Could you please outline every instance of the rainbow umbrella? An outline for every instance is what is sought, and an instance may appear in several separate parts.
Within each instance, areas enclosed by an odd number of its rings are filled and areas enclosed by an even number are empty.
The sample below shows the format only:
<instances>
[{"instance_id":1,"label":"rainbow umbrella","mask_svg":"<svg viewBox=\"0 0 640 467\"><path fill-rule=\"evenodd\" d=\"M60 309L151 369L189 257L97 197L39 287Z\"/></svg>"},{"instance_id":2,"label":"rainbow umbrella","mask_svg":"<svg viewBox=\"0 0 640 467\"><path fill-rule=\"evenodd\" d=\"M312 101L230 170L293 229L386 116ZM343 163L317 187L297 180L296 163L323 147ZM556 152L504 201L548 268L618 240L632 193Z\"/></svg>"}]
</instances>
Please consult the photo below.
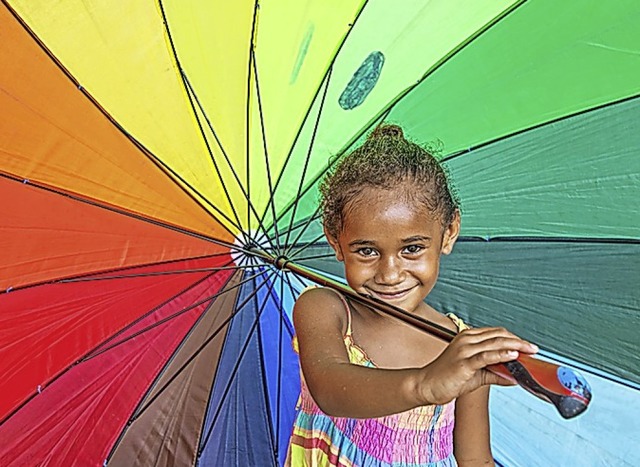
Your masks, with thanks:
<instances>
[{"instance_id":1,"label":"rainbow umbrella","mask_svg":"<svg viewBox=\"0 0 640 467\"><path fill-rule=\"evenodd\" d=\"M342 280L342 271L323 240L316 207L318 181L335 160L381 121L400 123L409 137L421 142L438 141L463 203L462 239L442 266L441 281L428 300L439 309L458 313L473 325L503 325L541 345L544 358L581 369L596 394L586 414L568 421L520 388L492 391L493 452L499 465L638 465L639 370L640 137L640 6L637 1L352 1L83 1L3 0L0 7L0 290L0 465L274 465L283 463L299 387L297 359L291 347L291 307L298 294L314 281L291 272L286 263L304 266L318 276Z\"/></svg>"}]
</instances>

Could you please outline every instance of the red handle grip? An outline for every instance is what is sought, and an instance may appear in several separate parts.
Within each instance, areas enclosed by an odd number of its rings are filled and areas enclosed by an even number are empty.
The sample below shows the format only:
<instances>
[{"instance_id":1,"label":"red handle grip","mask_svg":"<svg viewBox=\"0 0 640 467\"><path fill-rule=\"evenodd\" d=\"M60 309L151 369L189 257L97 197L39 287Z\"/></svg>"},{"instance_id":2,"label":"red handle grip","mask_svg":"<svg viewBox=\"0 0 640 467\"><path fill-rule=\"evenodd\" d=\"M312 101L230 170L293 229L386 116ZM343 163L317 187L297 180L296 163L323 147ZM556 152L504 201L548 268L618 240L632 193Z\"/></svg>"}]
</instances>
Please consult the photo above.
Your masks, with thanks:
<instances>
[{"instance_id":1,"label":"red handle grip","mask_svg":"<svg viewBox=\"0 0 640 467\"><path fill-rule=\"evenodd\" d=\"M561 366L526 355L521 354L516 360L502 364L492 365L486 368L494 373L519 385L541 399L554 404L562 417L567 418L575 417L585 411L592 397L591 388L585 379L577 372L570 368Z\"/></svg>"}]
</instances>

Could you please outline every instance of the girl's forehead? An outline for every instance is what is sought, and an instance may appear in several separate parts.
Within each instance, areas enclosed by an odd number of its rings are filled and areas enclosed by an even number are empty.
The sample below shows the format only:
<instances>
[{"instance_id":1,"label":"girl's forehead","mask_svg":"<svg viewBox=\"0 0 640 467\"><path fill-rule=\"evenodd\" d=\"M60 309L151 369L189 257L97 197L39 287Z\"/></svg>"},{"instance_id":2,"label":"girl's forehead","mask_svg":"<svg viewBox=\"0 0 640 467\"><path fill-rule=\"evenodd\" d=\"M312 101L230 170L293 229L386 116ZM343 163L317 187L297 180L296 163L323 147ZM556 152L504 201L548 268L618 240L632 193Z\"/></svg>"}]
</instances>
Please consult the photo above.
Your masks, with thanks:
<instances>
[{"instance_id":1,"label":"girl's forehead","mask_svg":"<svg viewBox=\"0 0 640 467\"><path fill-rule=\"evenodd\" d=\"M368 227L375 228L379 226L409 226L416 227L434 224L440 225L440 218L417 196L408 196L394 190L376 189L367 189L345 206L343 217L344 228L355 228L359 230Z\"/></svg>"},{"instance_id":2,"label":"girl's forehead","mask_svg":"<svg viewBox=\"0 0 640 467\"><path fill-rule=\"evenodd\" d=\"M349 211L356 210L361 208L370 209L384 210L401 207L409 211L417 213L430 213L431 211L428 206L424 201L426 194L416 190L416 186L405 184L394 187L387 188L381 187L364 187L350 200L345 205L345 214Z\"/></svg>"}]
</instances>

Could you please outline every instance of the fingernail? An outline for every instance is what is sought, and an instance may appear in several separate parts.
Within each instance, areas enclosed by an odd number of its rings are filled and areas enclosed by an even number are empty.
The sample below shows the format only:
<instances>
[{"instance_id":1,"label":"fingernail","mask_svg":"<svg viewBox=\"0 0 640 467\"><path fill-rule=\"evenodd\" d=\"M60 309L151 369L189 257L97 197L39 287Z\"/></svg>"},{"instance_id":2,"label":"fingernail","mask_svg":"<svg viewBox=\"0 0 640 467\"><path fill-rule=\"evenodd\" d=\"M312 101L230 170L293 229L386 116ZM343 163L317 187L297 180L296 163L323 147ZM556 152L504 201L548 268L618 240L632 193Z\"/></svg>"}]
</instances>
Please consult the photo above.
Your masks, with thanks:
<instances>
[{"instance_id":1,"label":"fingernail","mask_svg":"<svg viewBox=\"0 0 640 467\"><path fill-rule=\"evenodd\" d=\"M518 352L516 351L508 351L508 357L515 358L519 357L518 356Z\"/></svg>"},{"instance_id":2,"label":"fingernail","mask_svg":"<svg viewBox=\"0 0 640 467\"><path fill-rule=\"evenodd\" d=\"M539 351L539 347L535 344L531 344L531 346L535 352L538 352Z\"/></svg>"}]
</instances>

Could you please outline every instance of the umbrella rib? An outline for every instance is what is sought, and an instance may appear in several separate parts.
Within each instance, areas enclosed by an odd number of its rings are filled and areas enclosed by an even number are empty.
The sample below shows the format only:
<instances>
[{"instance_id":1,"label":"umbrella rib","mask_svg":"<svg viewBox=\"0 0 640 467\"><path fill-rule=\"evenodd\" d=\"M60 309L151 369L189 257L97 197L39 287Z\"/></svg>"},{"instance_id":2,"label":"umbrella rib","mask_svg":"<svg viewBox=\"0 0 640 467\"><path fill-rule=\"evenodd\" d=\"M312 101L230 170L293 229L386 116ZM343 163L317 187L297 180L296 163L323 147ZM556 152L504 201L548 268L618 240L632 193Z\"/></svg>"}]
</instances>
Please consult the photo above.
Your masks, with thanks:
<instances>
[{"instance_id":1,"label":"umbrella rib","mask_svg":"<svg viewBox=\"0 0 640 467\"><path fill-rule=\"evenodd\" d=\"M331 169L335 163L339 160L341 155L359 139L362 135L368 131L372 124L362 126L361 130L356 133L329 162L326 168L315 175L311 181L307 185L300 194L300 196L304 196L324 175L327 171ZM280 213L276 222L280 221L294 206L298 200L295 200L291 203ZM388 108L382 112L380 116L372 120L372 122L378 122L385 119L392 109Z\"/></svg>"},{"instance_id":2,"label":"umbrella rib","mask_svg":"<svg viewBox=\"0 0 640 467\"><path fill-rule=\"evenodd\" d=\"M299 282L302 287L303 290L309 286L303 282L300 278L301 276L295 272L293 271L289 271L291 272L293 277ZM302 293L301 291L300 293Z\"/></svg>"},{"instance_id":3,"label":"umbrella rib","mask_svg":"<svg viewBox=\"0 0 640 467\"><path fill-rule=\"evenodd\" d=\"M194 260L224 256L228 256L229 252L193 257L175 259L171 260L146 263L142 263L121 268L112 268L100 271L93 271L63 278L35 283L30 284L13 288L10 288L10 290L0 291L0 294L4 293L47 285L71 282L77 282L101 279L96 275L103 274L114 273L117 271L127 271L143 267L167 265L183 261ZM133 275L123 275L123 278L134 277Z\"/></svg>"},{"instance_id":4,"label":"umbrella rib","mask_svg":"<svg viewBox=\"0 0 640 467\"><path fill-rule=\"evenodd\" d=\"M290 271L293 278L295 278L303 287L303 289L301 293L300 291L300 295L302 293L305 291L303 290L309 287L309 286L302 281L301 277L305 278L296 272L294 271Z\"/></svg>"},{"instance_id":5,"label":"umbrella rib","mask_svg":"<svg viewBox=\"0 0 640 467\"><path fill-rule=\"evenodd\" d=\"M149 160L164 174L169 176L168 178L187 196L192 200L209 216L210 216L226 230L233 234L223 222L215 215L205 208L201 201L195 197L179 183L175 183L175 179L179 180L185 185L197 193L197 191L178 174L164 163L145 146L120 125L121 124L102 107L98 102L80 83L71 73L55 56L29 27L16 11L3 0L3 3L16 20L38 45L49 58L73 84L95 107L110 122ZM235 227L239 229L241 228L235 225L227 216L202 196L208 205Z\"/></svg>"},{"instance_id":6,"label":"umbrella rib","mask_svg":"<svg viewBox=\"0 0 640 467\"><path fill-rule=\"evenodd\" d=\"M131 423L139 418L153 403L159 396L189 365L225 327L243 308L257 292L257 290L255 290L239 305L236 308L234 312L230 314L210 336L203 342L162 386L151 399L138 409L130 419ZM261 285L267 282L270 276L263 281ZM258 275L264 275L264 271L257 274ZM253 278L251 278L242 282L245 283ZM204 313L206 314L210 308Z\"/></svg>"},{"instance_id":7,"label":"umbrella rib","mask_svg":"<svg viewBox=\"0 0 640 467\"><path fill-rule=\"evenodd\" d=\"M298 130L287 155L287 156L274 187L274 194L277 189L281 181L292 156L293 150L300 136L305 123L311 112L313 105L323 86L339 54L364 10L368 0L365 0L362 4L355 17L353 23L351 23L348 31L343 38L336 50L336 52L328 65L324 76L314 94L307 109L301 125ZM273 219L275 224L282 216L279 216L277 220Z\"/></svg>"},{"instance_id":8,"label":"umbrella rib","mask_svg":"<svg viewBox=\"0 0 640 467\"><path fill-rule=\"evenodd\" d=\"M99 350L84 357L78 362L83 362L91 359L144 333L178 317L191 310L228 292L233 290L259 274L257 274L228 288L224 288L216 293L189 305L181 310L174 313L140 330L128 337ZM146 313L109 338L100 345L103 346L107 343L113 341L117 337L151 314L157 311L171 301L205 280L209 279L213 275L208 276L197 282L185 290Z\"/></svg>"},{"instance_id":9,"label":"umbrella rib","mask_svg":"<svg viewBox=\"0 0 640 467\"><path fill-rule=\"evenodd\" d=\"M148 159L162 172L166 175L170 175L169 178L183 193L194 201L206 214L210 216L225 229L229 228L223 223L217 217L204 207L201 201L197 199L179 183L175 183L176 178L197 193L184 179L164 163L157 157L145 146L132 135L110 114L109 114L87 90L56 57L47 47L27 24L18 14L18 13L3 0L3 3L16 20L38 45L49 58L73 84L95 107L110 122ZM218 211L216 207L207 203L230 223L234 224L223 212Z\"/></svg>"},{"instance_id":10,"label":"umbrella rib","mask_svg":"<svg viewBox=\"0 0 640 467\"><path fill-rule=\"evenodd\" d=\"M248 217L246 222L250 222L251 211L256 218L260 220L255 208L251 202L248 184L246 192L243 186L239 176L232 164L222 142L218 136L209 117L189 79L186 73L182 68L174 48L174 57L181 74L195 116L202 135L218 177L222 183L222 187L224 191L227 201L237 221L237 225L231 222L241 233L244 237L245 243L250 240L245 231L241 228L242 223L235 208L230 195L224 182L220 168L214 156L197 113L193 104L193 100L197 104L198 108L204 117L206 123L220 149L226 163L242 195L247 202L249 208L247 212ZM166 28L173 48L173 41L165 18ZM261 224L259 225L266 237L267 235L267 229ZM254 28L255 26L255 15L256 11L254 11ZM247 149L249 143L247 138ZM247 113L247 122L249 117ZM247 98L249 103L249 95Z\"/></svg>"},{"instance_id":11,"label":"umbrella rib","mask_svg":"<svg viewBox=\"0 0 640 467\"><path fill-rule=\"evenodd\" d=\"M191 103L198 126L209 155L219 180L227 201L236 220L235 226L242 232L242 223L235 208L230 194L228 190L208 139L205 134L204 129L193 104L194 100L204 117L208 127L221 150L222 153L232 174L233 174L237 181L241 191L243 191L234 169L230 163L226 152L214 129L212 124L207 114L189 80L185 71L181 69L181 76Z\"/></svg>"},{"instance_id":12,"label":"umbrella rib","mask_svg":"<svg viewBox=\"0 0 640 467\"><path fill-rule=\"evenodd\" d=\"M207 443L210 437L214 427L221 412L222 408L231 388L231 386L236 376L247 349L256 329L268 300L264 300L259 309L249 332L248 332L240 353L232 370L227 383L221 397L216 411L211 422L211 424L200 449L198 455L200 455L204 447ZM273 281L269 282L267 294L270 292L274 285ZM256 293L267 282L268 278L256 289ZM271 272L269 277L273 277L274 272Z\"/></svg>"},{"instance_id":13,"label":"umbrella rib","mask_svg":"<svg viewBox=\"0 0 640 467\"><path fill-rule=\"evenodd\" d=\"M303 119L301 125L298 129L289 150L284 162L281 170L274 185L274 188L267 203L271 203L274 196L279 186L287 167L288 167L294 149L302 133L302 130L312 110L312 106L309 106ZM314 102L322 88L322 85L317 88L315 95L311 101ZM261 220L263 223L266 216L266 209L262 216ZM275 224L275 217L274 222Z\"/></svg>"},{"instance_id":14,"label":"umbrella rib","mask_svg":"<svg viewBox=\"0 0 640 467\"><path fill-rule=\"evenodd\" d=\"M537 124L481 143L459 151L442 158L440 162L448 162L471 153L472 152L483 148L504 140L535 130L548 126L553 125L572 118L628 102L640 98L640 93L609 102L561 116L554 119L542 122Z\"/></svg>"},{"instance_id":15,"label":"umbrella rib","mask_svg":"<svg viewBox=\"0 0 640 467\"><path fill-rule=\"evenodd\" d=\"M263 392L266 408L266 418L269 431L268 440L271 446L271 451L274 455L274 465L277 465L278 453L278 446L277 435L279 432L278 428L274 431L273 423L270 414L272 414L271 404L269 398L267 374L264 356L265 355L263 343L262 329L259 325L257 328L257 344L259 348L258 356L259 356L260 363ZM277 404L276 414L279 419L279 400L276 398ZM273 296L269 294L274 301ZM278 369L280 369L280 365L278 365Z\"/></svg>"},{"instance_id":16,"label":"umbrella rib","mask_svg":"<svg viewBox=\"0 0 640 467\"><path fill-rule=\"evenodd\" d=\"M263 339L261 330L261 326L256 329L257 335L257 344L259 348L258 354L261 372L262 386L264 388L263 395L265 403L266 415L265 417L269 433L267 437L273 456L273 465L277 465L278 451L277 435L278 431L277 429L274 431L273 423L270 415L272 412L271 404L269 399L268 388L268 383L266 375L266 369L264 359L264 349L262 341Z\"/></svg>"},{"instance_id":17,"label":"umbrella rib","mask_svg":"<svg viewBox=\"0 0 640 467\"><path fill-rule=\"evenodd\" d=\"M107 280L122 279L136 278L160 276L164 276L178 274L185 274L201 272L217 272L225 270L251 269L256 267L251 265L237 265L235 266L226 266L220 267L200 268L184 269L169 271L164 271L145 273L126 275L117 275L93 277L87 277L72 279L64 279L54 282L57 283L64 283L87 282Z\"/></svg>"},{"instance_id":18,"label":"umbrella rib","mask_svg":"<svg viewBox=\"0 0 640 467\"><path fill-rule=\"evenodd\" d=\"M290 279L288 274L283 274L289 288L291 294L295 297L295 296L299 296L302 292L302 290L300 290L294 287Z\"/></svg>"},{"instance_id":19,"label":"umbrella rib","mask_svg":"<svg viewBox=\"0 0 640 467\"><path fill-rule=\"evenodd\" d=\"M322 217L317 207L312 214L312 215L308 217L292 226L290 230L286 231L292 233L298 230L303 229L307 229L308 225ZM297 235L295 240L292 242L284 245L289 249L298 244L301 235Z\"/></svg>"},{"instance_id":20,"label":"umbrella rib","mask_svg":"<svg viewBox=\"0 0 640 467\"><path fill-rule=\"evenodd\" d=\"M250 201L251 197L250 174L250 158L251 154L250 135L251 107L251 90L252 62L254 58L253 53L259 5L259 0L255 0L253 13L251 35L249 43L247 70L247 78L245 116L245 171L247 212L247 229L249 229L251 224L251 209L252 205ZM258 213L254 215L259 219Z\"/></svg>"},{"instance_id":21,"label":"umbrella rib","mask_svg":"<svg viewBox=\"0 0 640 467\"><path fill-rule=\"evenodd\" d=\"M319 240L325 237L324 233L315 238L315 239L308 243L304 246L296 251L287 258L290 260L296 257L303 251L312 246Z\"/></svg>"},{"instance_id":22,"label":"umbrella rib","mask_svg":"<svg viewBox=\"0 0 640 467\"><path fill-rule=\"evenodd\" d=\"M299 248L316 247L322 246L324 247L328 247L329 245L328 240L327 242L326 238L322 241L318 241L323 239L318 235L315 240L316 240L316 244L310 241L300 242L299 243L295 245Z\"/></svg>"},{"instance_id":23,"label":"umbrella rib","mask_svg":"<svg viewBox=\"0 0 640 467\"><path fill-rule=\"evenodd\" d=\"M271 208L273 220L276 218L275 205L275 198L272 194L274 189L272 183L270 165L269 161L263 110L260 89L257 65L254 48L252 47L250 52L252 58L251 62L255 80L256 93L261 130L265 162L266 170L266 174L269 190L269 201L265 209L265 213L269 208ZM267 231L263 226L262 222L265 215L263 211L262 216L258 216L256 212L256 218L260 224L265 235L269 235ZM273 224L275 231L275 240L278 250L280 250L280 245L277 224Z\"/></svg>"},{"instance_id":24,"label":"umbrella rib","mask_svg":"<svg viewBox=\"0 0 640 467\"><path fill-rule=\"evenodd\" d=\"M289 246L287 253L289 253L295 245L297 245L300 239L304 234L313 222L322 217L317 206L312 215L308 217L303 226L299 226L299 231L296 236L295 240ZM310 243L314 243L316 242L325 236L323 230L323 234L319 236ZM309 246L308 244L301 248L303 249ZM294 253L294 256L298 254L299 250Z\"/></svg>"},{"instance_id":25,"label":"umbrella rib","mask_svg":"<svg viewBox=\"0 0 640 467\"><path fill-rule=\"evenodd\" d=\"M143 315L110 337L106 340L101 342L79 359L60 371L45 384L40 385L44 388L52 384L64 374L72 368L87 359L91 358L93 353L98 349L114 339L116 337L147 316L194 287L209 277L209 275L184 289ZM34 393L26 399L0 421L0 425L9 419L39 393Z\"/></svg>"},{"instance_id":26,"label":"umbrella rib","mask_svg":"<svg viewBox=\"0 0 640 467\"><path fill-rule=\"evenodd\" d=\"M184 79L198 106L204 117L208 127L221 150L221 152L227 165L232 174L241 193L247 202L248 203L249 211L253 212L254 216L259 217L253 205L250 200L250 195L245 191L238 174L234 168L225 149L224 148L214 128L212 123L195 92L188 79L185 74ZM232 202L231 197L223 180L218 164L212 154L212 164L213 162L217 174L220 180L227 199L239 224L239 229L244 230L240 228L241 222ZM242 233L245 237L245 241L249 240L244 231ZM266 234L266 229L261 225L262 231Z\"/></svg>"},{"instance_id":27,"label":"umbrella rib","mask_svg":"<svg viewBox=\"0 0 640 467\"><path fill-rule=\"evenodd\" d=\"M284 327L289 335L290 339L294 337L294 333L291 326L287 325L287 317L285 312L284 314L284 307L282 306L282 300L278 300L278 298L275 294L273 290L270 292L273 298L274 303L280 302L281 304L278 308ZM279 271L283 274L279 274L281 283L281 293L280 297L282 297L284 293L284 282L283 278L286 278L287 274L283 271Z\"/></svg>"},{"instance_id":28,"label":"umbrella rib","mask_svg":"<svg viewBox=\"0 0 640 467\"><path fill-rule=\"evenodd\" d=\"M327 83L324 89L317 118L316 119L309 146L305 160L301 177L297 190L296 199L299 200L308 167L316 138L320 121L326 100L327 93L331 79L333 67L330 67L327 77ZM297 209L299 203L295 203L293 209L289 223L285 240L285 245L289 244L290 234L294 222ZM274 222L274 226L278 224Z\"/></svg>"},{"instance_id":29,"label":"umbrella rib","mask_svg":"<svg viewBox=\"0 0 640 467\"><path fill-rule=\"evenodd\" d=\"M280 300L274 297L272 299L277 305L279 316L278 354L278 371L276 381L276 428L275 432L277 437L280 432L281 397L282 393L281 389L282 383L283 353L283 330L285 323L285 315L282 303L282 297L284 297L284 282L281 277L280 282ZM276 445L275 455L277 461L279 452L279 445L276 438L275 447Z\"/></svg>"},{"instance_id":30,"label":"umbrella rib","mask_svg":"<svg viewBox=\"0 0 640 467\"><path fill-rule=\"evenodd\" d=\"M215 170L223 188L227 200L237 223L233 225L241 231L241 222L225 185L223 178L220 172L208 139L205 134L204 130L194 103L194 98L198 106L205 117L206 121L210 122L202 107L198 98L188 79L179 59L171 31L170 30L163 3L163 0L158 0L158 4L161 12L166 33L171 47L172 55L175 61L176 66L180 72L181 80L186 94L187 94L193 115L198 125L199 130L208 153L214 165ZM224 150L210 124L209 125L225 157L227 156Z\"/></svg>"},{"instance_id":31,"label":"umbrella rib","mask_svg":"<svg viewBox=\"0 0 640 467\"><path fill-rule=\"evenodd\" d=\"M458 238L457 242L478 242L480 243L495 242L550 243L568 243L591 244L640 244L640 238L629 238L625 237L621 238L591 237L568 237L558 236L554 237L532 236L501 236L491 237L469 236L463 236Z\"/></svg>"},{"instance_id":32,"label":"umbrella rib","mask_svg":"<svg viewBox=\"0 0 640 467\"><path fill-rule=\"evenodd\" d=\"M16 176L4 173L0 173L0 177L15 181L19 183L27 183L35 188L66 197L73 200L118 214L122 215L160 227L203 240L234 250L249 253L249 250L232 243L170 224L165 223L159 220L147 217L141 214L127 211L110 205L102 204L101 202L83 197L77 194L68 193L58 189L35 183L30 180L23 180ZM233 235L233 233L225 227L229 233Z\"/></svg>"},{"instance_id":33,"label":"umbrella rib","mask_svg":"<svg viewBox=\"0 0 640 467\"><path fill-rule=\"evenodd\" d=\"M266 236L267 230L260 221L258 214L250 200L249 194L245 191L238 174L234 168L224 147L216 132L210 119L201 103L186 74L183 71L183 79L190 93L193 97L200 110L203 115L208 127L221 150L221 153L242 195L248 203L249 209L260 223L260 227ZM227 199L238 222L237 228L242 231L246 241L249 240L241 226L241 222L232 202L231 197L224 182L220 169L215 158L211 155L215 170L220 180Z\"/></svg>"},{"instance_id":34,"label":"umbrella rib","mask_svg":"<svg viewBox=\"0 0 640 467\"><path fill-rule=\"evenodd\" d=\"M160 379L164 371L168 368L169 364L175 357L176 351L174 352L169 360L165 363L163 368L155 377L153 382L149 385L141 398L138 402L137 406L132 415L133 416L144 400L151 392L154 386ZM133 419L130 418L127 424L120 432L118 437L114 443L107 457L107 461L111 459L125 435L128 428L133 423ZM197 319L189 332L185 336L180 344L177 348L178 349L182 346L195 327L200 323L206 313L206 309ZM234 274L227 279L224 288L233 280ZM229 292L241 284L236 284L228 289Z\"/></svg>"},{"instance_id":35,"label":"umbrella rib","mask_svg":"<svg viewBox=\"0 0 640 467\"><path fill-rule=\"evenodd\" d=\"M74 276L59 279L51 282L52 283L62 283L86 280L93 278L98 279L97 274L105 274L121 272L123 277L134 277L134 275L128 276L126 275L126 271L134 270L142 267L155 266L168 266L172 264L188 261L193 261L225 257L229 256L229 252L225 252L215 253L207 255L203 255L188 257L181 257L164 261L155 261L126 266L124 267L112 268L95 272L85 273ZM229 262L223 264L226 265L225 266L231 263ZM199 268L202 269L209 269L207 268Z\"/></svg>"},{"instance_id":36,"label":"umbrella rib","mask_svg":"<svg viewBox=\"0 0 640 467\"><path fill-rule=\"evenodd\" d=\"M316 259L320 259L333 258L335 257L335 254L331 253L327 253L325 254L321 254L310 256L306 256L298 258L298 262Z\"/></svg>"}]
</instances>

